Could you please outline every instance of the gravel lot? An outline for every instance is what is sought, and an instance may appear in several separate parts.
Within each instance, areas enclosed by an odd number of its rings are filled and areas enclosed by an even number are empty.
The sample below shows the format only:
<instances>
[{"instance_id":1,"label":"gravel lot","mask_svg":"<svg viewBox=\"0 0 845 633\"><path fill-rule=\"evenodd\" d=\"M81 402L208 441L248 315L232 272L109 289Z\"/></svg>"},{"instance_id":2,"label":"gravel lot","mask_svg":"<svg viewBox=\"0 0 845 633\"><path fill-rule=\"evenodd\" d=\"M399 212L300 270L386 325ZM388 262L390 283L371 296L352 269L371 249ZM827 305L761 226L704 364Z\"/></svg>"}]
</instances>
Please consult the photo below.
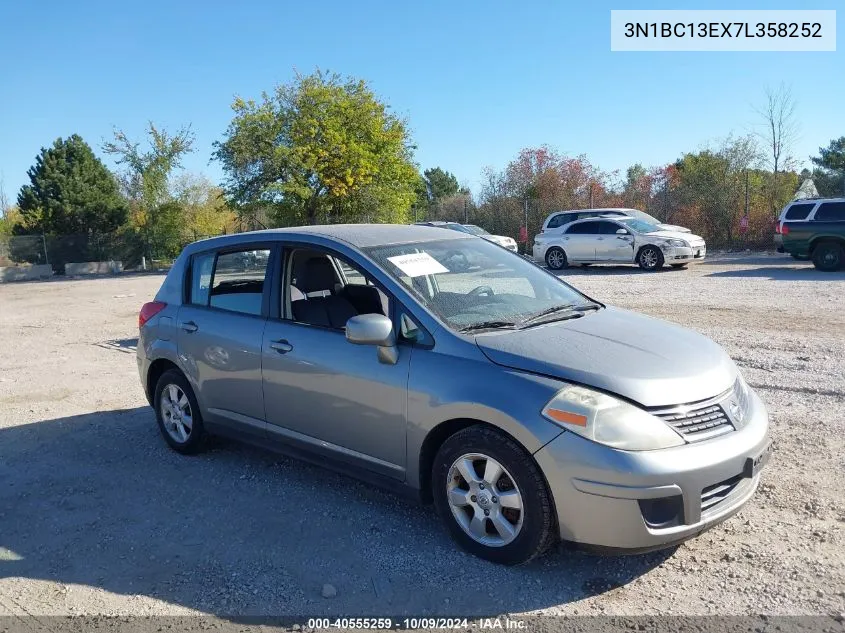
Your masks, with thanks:
<instances>
[{"instance_id":1,"label":"gravel lot","mask_svg":"<svg viewBox=\"0 0 845 633\"><path fill-rule=\"evenodd\" d=\"M207 613L225 615L403 614L486 615L535 611L569 614L833 614L845 609L845 273L823 274L780 255L713 258L688 270L647 274L633 268L568 269L562 276L595 298L683 324L710 336L725 347L766 402L771 414L774 453L757 496L733 519L673 551L630 557L597 557L561 547L527 567L504 569L458 552L430 509L331 472L232 443L220 443L198 457L182 457L166 448L139 386L134 354L138 306L154 295L163 277L143 276L0 285L0 615ZM336 597L323 598L324 584L335 587Z\"/></svg>"}]
</instances>

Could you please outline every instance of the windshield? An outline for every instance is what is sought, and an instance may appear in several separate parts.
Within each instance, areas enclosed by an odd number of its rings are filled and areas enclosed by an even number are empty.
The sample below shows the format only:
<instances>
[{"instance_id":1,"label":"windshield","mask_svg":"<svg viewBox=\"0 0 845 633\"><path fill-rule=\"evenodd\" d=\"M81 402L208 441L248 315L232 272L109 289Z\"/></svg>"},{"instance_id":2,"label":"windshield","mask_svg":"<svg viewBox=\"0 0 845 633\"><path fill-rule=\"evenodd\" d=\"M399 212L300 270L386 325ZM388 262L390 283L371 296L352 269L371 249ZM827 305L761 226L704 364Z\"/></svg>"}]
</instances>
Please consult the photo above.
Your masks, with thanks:
<instances>
[{"instance_id":1,"label":"windshield","mask_svg":"<svg viewBox=\"0 0 845 633\"><path fill-rule=\"evenodd\" d=\"M643 221L647 222L651 224L657 225L661 223L658 219L651 215L639 210L633 209L627 210L627 214L636 218Z\"/></svg>"},{"instance_id":2,"label":"windshield","mask_svg":"<svg viewBox=\"0 0 845 633\"><path fill-rule=\"evenodd\" d=\"M629 219L620 219L619 221L627 226L637 233L651 233L663 230L658 226L640 219L631 218Z\"/></svg>"},{"instance_id":3,"label":"windshield","mask_svg":"<svg viewBox=\"0 0 845 633\"><path fill-rule=\"evenodd\" d=\"M584 314L577 311L599 307L576 290L523 258L483 239L448 239L427 242L373 247L366 249L367 254L392 276L407 287L421 303L454 330L513 328Z\"/></svg>"},{"instance_id":4,"label":"windshield","mask_svg":"<svg viewBox=\"0 0 845 633\"><path fill-rule=\"evenodd\" d=\"M490 233L482 228L476 225L463 225L467 232L477 236L490 235Z\"/></svg>"}]
</instances>

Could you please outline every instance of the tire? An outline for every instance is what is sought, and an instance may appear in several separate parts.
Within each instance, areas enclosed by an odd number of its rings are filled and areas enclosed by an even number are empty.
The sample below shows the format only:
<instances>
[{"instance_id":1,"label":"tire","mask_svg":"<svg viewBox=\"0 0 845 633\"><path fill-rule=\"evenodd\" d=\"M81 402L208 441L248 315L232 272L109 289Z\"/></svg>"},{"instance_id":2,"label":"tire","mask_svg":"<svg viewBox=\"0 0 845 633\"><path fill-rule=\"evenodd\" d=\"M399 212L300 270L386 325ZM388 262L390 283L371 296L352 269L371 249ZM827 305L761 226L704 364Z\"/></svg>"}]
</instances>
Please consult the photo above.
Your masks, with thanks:
<instances>
[{"instance_id":1,"label":"tire","mask_svg":"<svg viewBox=\"0 0 845 633\"><path fill-rule=\"evenodd\" d=\"M567 266L567 258L565 252L559 247L554 246L548 249L545 255L545 260L548 267L553 270L561 270Z\"/></svg>"},{"instance_id":2,"label":"tire","mask_svg":"<svg viewBox=\"0 0 845 633\"><path fill-rule=\"evenodd\" d=\"M172 449L183 454L194 454L201 451L204 447L206 435L199 406L193 390L184 375L177 370L172 369L163 373L157 383L154 394L154 407L159 428L165 440ZM181 412L177 417L173 417L177 409Z\"/></svg>"},{"instance_id":3,"label":"tire","mask_svg":"<svg viewBox=\"0 0 845 633\"><path fill-rule=\"evenodd\" d=\"M645 245L639 252L637 256L637 262L641 269L651 272L659 270L664 265L664 258L662 252L658 247L651 245Z\"/></svg>"},{"instance_id":4,"label":"tire","mask_svg":"<svg viewBox=\"0 0 845 633\"><path fill-rule=\"evenodd\" d=\"M435 507L454 540L465 550L486 560L505 565L524 564L544 553L558 539L553 502L542 473L531 455L506 434L482 425L474 425L455 433L442 444L435 458L432 471L432 488ZM492 461L502 468L492 485L485 481L487 466ZM473 483L463 476L462 472L469 472ZM474 525L476 536L469 534ZM490 515L482 515L486 506ZM505 526L504 530L497 529L496 525Z\"/></svg>"},{"instance_id":5,"label":"tire","mask_svg":"<svg viewBox=\"0 0 845 633\"><path fill-rule=\"evenodd\" d=\"M829 272L833 272L839 270L842 266L845 259L845 253L841 244L831 240L826 240L817 244L814 248L811 255L814 266L820 271Z\"/></svg>"},{"instance_id":6,"label":"tire","mask_svg":"<svg viewBox=\"0 0 845 633\"><path fill-rule=\"evenodd\" d=\"M671 267L675 269L685 269L687 268L687 264L672 264Z\"/></svg>"}]
</instances>

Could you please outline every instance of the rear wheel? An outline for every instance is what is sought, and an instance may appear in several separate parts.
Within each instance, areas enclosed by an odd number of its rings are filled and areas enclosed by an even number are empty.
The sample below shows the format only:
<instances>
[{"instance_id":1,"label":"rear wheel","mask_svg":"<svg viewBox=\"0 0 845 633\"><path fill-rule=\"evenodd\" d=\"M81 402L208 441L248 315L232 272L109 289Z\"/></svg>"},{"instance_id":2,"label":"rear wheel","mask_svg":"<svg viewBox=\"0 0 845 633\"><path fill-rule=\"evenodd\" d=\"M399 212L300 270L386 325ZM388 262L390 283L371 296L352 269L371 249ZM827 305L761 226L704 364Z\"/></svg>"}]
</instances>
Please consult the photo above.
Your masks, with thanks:
<instances>
[{"instance_id":1,"label":"rear wheel","mask_svg":"<svg viewBox=\"0 0 845 633\"><path fill-rule=\"evenodd\" d=\"M480 425L465 428L446 440L435 457L432 475L432 489L437 512L446 524L454 540L466 550L482 558L502 564L513 565L525 563L542 554L557 539L552 501L543 476L532 456L513 440L499 431Z\"/></svg>"},{"instance_id":2,"label":"rear wheel","mask_svg":"<svg viewBox=\"0 0 845 633\"><path fill-rule=\"evenodd\" d=\"M812 252L812 260L815 267L819 270L827 272L837 271L841 268L845 257L842 246L837 242L828 240L823 241L816 245Z\"/></svg>"},{"instance_id":3,"label":"rear wheel","mask_svg":"<svg viewBox=\"0 0 845 633\"><path fill-rule=\"evenodd\" d=\"M177 370L172 369L163 373L159 379L155 391L154 404L158 423L161 433L171 448L181 453L190 454L198 452L203 448L205 433L201 413L194 392L184 375Z\"/></svg>"},{"instance_id":4,"label":"rear wheel","mask_svg":"<svg viewBox=\"0 0 845 633\"><path fill-rule=\"evenodd\" d=\"M652 245L647 245L641 249L637 257L637 262L641 269L648 271L655 271L660 269L664 263L664 258L660 249Z\"/></svg>"},{"instance_id":5,"label":"rear wheel","mask_svg":"<svg viewBox=\"0 0 845 633\"><path fill-rule=\"evenodd\" d=\"M548 267L553 270L560 270L567 266L567 258L565 253L560 247L552 247L546 252L545 259Z\"/></svg>"}]
</instances>

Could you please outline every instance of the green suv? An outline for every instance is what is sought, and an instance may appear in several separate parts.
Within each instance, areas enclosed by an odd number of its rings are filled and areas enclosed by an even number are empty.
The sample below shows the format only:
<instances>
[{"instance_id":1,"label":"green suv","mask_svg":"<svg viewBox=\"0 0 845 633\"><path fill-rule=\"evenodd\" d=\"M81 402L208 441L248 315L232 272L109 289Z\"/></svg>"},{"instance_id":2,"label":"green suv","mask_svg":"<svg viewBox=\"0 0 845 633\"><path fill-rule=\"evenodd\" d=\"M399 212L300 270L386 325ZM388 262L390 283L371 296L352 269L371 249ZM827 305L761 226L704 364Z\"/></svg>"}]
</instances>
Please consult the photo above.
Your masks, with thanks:
<instances>
[{"instance_id":1,"label":"green suv","mask_svg":"<svg viewBox=\"0 0 845 633\"><path fill-rule=\"evenodd\" d=\"M823 271L836 271L842 269L845 264L845 197L836 199L811 199L795 201L784 209L779 219L775 237L779 252L788 253L797 259L811 259L816 268Z\"/></svg>"}]
</instances>

